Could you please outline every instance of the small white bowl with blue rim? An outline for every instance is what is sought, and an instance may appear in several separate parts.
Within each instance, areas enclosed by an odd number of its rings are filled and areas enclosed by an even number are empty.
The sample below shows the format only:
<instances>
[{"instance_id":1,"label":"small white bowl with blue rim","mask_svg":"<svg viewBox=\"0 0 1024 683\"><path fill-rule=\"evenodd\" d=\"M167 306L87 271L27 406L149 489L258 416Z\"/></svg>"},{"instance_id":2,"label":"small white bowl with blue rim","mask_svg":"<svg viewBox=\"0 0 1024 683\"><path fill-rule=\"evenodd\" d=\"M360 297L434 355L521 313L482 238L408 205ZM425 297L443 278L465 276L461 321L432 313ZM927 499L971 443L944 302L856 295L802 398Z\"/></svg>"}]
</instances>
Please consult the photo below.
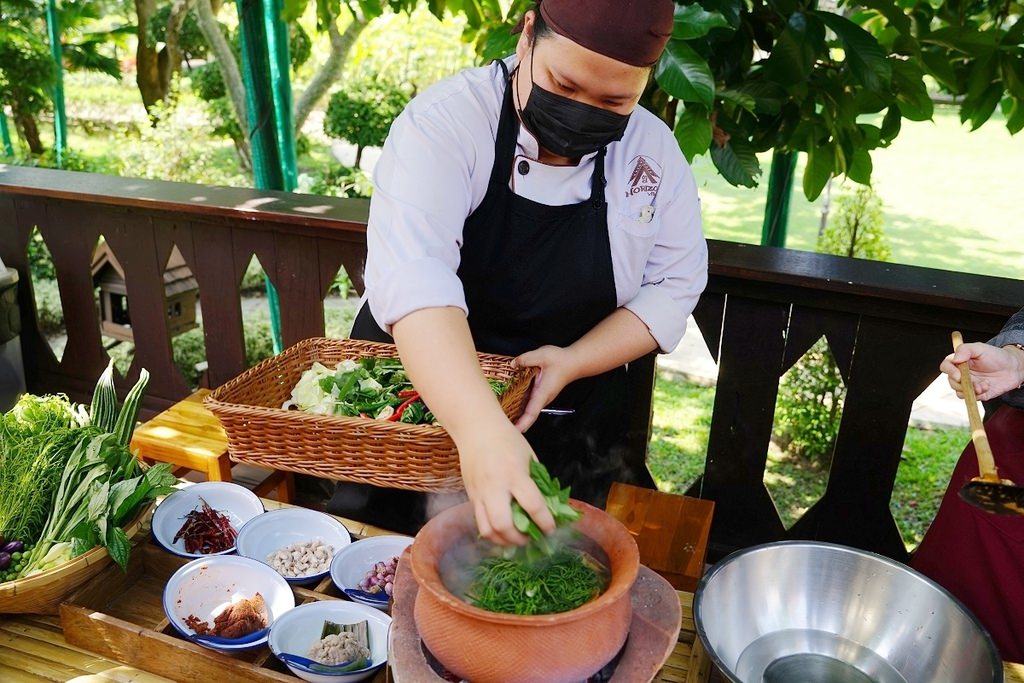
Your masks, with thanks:
<instances>
[{"instance_id":1,"label":"small white bowl with blue rim","mask_svg":"<svg viewBox=\"0 0 1024 683\"><path fill-rule=\"evenodd\" d=\"M330 571L333 583L352 600L382 610L387 608L390 597L384 592L372 593L361 590L359 584L378 562L385 562L394 557L400 557L413 541L413 537L394 535L370 536L353 543L336 554L332 562Z\"/></svg>"},{"instance_id":2,"label":"small white bowl with blue rim","mask_svg":"<svg viewBox=\"0 0 1024 683\"><path fill-rule=\"evenodd\" d=\"M196 559L179 568L168 580L163 593L163 609L170 623L182 636L207 648L227 652L251 649L266 644L270 627L296 605L291 586L277 572L265 564L249 558L224 555ZM262 596L267 610L267 627L241 638L225 638L197 634L186 622L189 616L193 616L213 627L215 618L232 603L245 599L252 599L257 592Z\"/></svg>"},{"instance_id":3,"label":"small white bowl with blue rim","mask_svg":"<svg viewBox=\"0 0 1024 683\"><path fill-rule=\"evenodd\" d=\"M239 531L236 543L238 555L251 558L273 566L270 557L272 553L291 545L316 541L331 548L330 555L322 571L297 577L282 575L289 583L301 585L314 583L326 577L330 571L330 563L333 556L352 543L350 532L340 521L330 515L313 510L295 507L268 511L249 520Z\"/></svg>"},{"instance_id":4,"label":"small white bowl with blue rim","mask_svg":"<svg viewBox=\"0 0 1024 683\"><path fill-rule=\"evenodd\" d=\"M343 600L321 600L301 605L289 611L273 623L270 629L268 645L272 653L285 664L292 673L310 683L356 683L370 678L387 660L391 618L386 614L371 607ZM358 670L343 672L312 671L303 666L293 665L291 655L306 659L312 645L319 641L325 621L345 625L367 621L370 655L370 664Z\"/></svg>"},{"instance_id":5,"label":"small white bowl with blue rim","mask_svg":"<svg viewBox=\"0 0 1024 683\"><path fill-rule=\"evenodd\" d=\"M168 495L156 508L151 523L153 536L159 546L172 553L183 557L196 558L229 554L235 551L235 545L216 553L186 552L184 539L173 540L186 521L188 513L201 508L203 500L212 508L227 517L233 529L238 532L244 524L253 518L264 513L263 503L252 491L240 485L228 482L201 482L180 489Z\"/></svg>"}]
</instances>

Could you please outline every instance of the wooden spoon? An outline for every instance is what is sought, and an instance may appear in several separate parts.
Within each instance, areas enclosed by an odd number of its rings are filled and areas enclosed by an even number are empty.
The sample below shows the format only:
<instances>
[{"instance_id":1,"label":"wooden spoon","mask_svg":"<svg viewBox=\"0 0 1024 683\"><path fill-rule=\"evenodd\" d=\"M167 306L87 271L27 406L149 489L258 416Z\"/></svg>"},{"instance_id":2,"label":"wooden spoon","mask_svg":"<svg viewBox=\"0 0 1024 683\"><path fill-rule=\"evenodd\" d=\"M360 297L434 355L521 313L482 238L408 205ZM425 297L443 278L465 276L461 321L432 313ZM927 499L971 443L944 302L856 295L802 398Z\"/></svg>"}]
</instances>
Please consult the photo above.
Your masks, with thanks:
<instances>
[{"instance_id":1,"label":"wooden spoon","mask_svg":"<svg viewBox=\"0 0 1024 683\"><path fill-rule=\"evenodd\" d=\"M980 415L967 361L957 365L961 371L961 383L971 428L971 437L975 447L979 468L979 476L971 480L961 488L959 495L966 502L987 512L1004 515L1024 516L1024 489L1013 482L999 477L991 450ZM953 331L952 336L954 351L964 342L959 331Z\"/></svg>"}]
</instances>

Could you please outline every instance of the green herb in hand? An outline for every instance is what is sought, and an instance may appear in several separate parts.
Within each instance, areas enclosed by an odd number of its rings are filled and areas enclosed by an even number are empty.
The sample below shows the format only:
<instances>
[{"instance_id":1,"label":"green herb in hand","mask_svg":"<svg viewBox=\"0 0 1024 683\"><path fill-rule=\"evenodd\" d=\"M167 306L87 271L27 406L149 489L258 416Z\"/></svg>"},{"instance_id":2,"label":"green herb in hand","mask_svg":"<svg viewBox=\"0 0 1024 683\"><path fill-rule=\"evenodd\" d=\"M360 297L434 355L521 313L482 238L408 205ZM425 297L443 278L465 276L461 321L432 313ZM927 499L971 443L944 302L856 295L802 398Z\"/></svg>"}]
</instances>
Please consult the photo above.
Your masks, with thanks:
<instances>
[{"instance_id":1,"label":"green herb in hand","mask_svg":"<svg viewBox=\"0 0 1024 683\"><path fill-rule=\"evenodd\" d=\"M570 487L562 488L557 478L552 478L545 467L538 460L530 460L530 476L539 489L554 520L557 528L568 526L579 518L580 513L569 505ZM512 506L513 522L518 531L528 536L530 541L522 551L530 555L551 555L555 547L554 542L547 538L518 502L513 499Z\"/></svg>"},{"instance_id":2,"label":"green herb in hand","mask_svg":"<svg viewBox=\"0 0 1024 683\"><path fill-rule=\"evenodd\" d=\"M526 546L505 548L500 556L484 559L475 569L472 583L465 596L473 605L489 611L525 615L558 613L574 609L594 598L605 588L606 576L604 568L580 551L566 546L560 539L546 536L518 503L512 501L513 522L518 530L530 538ZM569 526L580 517L580 513L569 505L570 487L562 488L557 478L552 478L544 466L536 460L530 462L530 476L542 494L558 528Z\"/></svg>"}]
</instances>

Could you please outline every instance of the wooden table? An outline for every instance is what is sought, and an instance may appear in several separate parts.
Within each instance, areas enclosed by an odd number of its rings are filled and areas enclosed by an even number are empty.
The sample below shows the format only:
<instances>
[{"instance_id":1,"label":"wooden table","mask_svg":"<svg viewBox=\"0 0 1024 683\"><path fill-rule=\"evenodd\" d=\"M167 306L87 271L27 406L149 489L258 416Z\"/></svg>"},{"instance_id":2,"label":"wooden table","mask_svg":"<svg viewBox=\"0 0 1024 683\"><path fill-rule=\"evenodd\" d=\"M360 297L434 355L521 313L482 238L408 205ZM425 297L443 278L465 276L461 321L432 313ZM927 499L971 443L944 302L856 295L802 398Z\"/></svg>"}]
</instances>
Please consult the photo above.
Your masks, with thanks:
<instances>
[{"instance_id":1,"label":"wooden table","mask_svg":"<svg viewBox=\"0 0 1024 683\"><path fill-rule=\"evenodd\" d=\"M37 683L45 681L73 681L77 683L123 682L142 683L167 683L168 679L100 657L92 653L68 644L63 637L58 616L17 615L12 617L0 616L0 681L7 683ZM695 632L692 616L692 593L679 592L683 612L682 628L677 646L656 679L660 683L704 683L708 680L710 665ZM342 520L353 534L360 537L389 533L384 530L358 522ZM1007 683L1024 683L1024 665L1007 664L1004 669ZM273 500L264 500L267 510L285 506ZM386 673L376 677L372 683L385 683L388 679Z\"/></svg>"}]
</instances>

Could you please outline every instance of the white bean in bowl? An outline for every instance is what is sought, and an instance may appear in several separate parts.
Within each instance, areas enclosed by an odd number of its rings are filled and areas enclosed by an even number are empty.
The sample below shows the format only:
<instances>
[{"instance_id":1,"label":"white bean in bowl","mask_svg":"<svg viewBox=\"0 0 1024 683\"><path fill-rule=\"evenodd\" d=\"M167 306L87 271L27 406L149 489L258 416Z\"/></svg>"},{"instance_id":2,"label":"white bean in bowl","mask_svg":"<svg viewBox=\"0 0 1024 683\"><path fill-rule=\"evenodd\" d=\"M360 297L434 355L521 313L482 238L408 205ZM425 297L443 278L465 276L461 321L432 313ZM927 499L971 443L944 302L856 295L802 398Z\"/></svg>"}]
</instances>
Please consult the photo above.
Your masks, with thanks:
<instances>
[{"instance_id":1,"label":"white bean in bowl","mask_svg":"<svg viewBox=\"0 0 1024 683\"><path fill-rule=\"evenodd\" d=\"M333 546L325 545L318 539L306 542L293 544L278 549L268 555L266 559L267 563L285 577L296 578L320 574L328 570L334 553Z\"/></svg>"}]
</instances>

